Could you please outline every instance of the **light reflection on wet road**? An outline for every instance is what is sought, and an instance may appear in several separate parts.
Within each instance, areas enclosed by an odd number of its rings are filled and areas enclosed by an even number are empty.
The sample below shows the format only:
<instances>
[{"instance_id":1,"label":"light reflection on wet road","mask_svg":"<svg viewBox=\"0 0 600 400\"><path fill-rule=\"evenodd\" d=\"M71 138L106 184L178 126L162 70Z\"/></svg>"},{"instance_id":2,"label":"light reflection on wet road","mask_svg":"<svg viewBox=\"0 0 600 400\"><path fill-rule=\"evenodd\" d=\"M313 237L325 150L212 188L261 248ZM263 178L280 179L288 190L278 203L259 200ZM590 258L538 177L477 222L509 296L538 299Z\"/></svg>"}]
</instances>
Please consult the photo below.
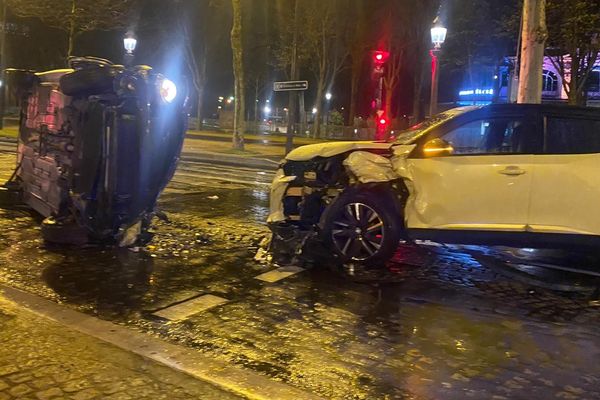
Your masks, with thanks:
<instances>
[{"instance_id":1,"label":"light reflection on wet road","mask_svg":"<svg viewBox=\"0 0 600 400\"><path fill-rule=\"evenodd\" d=\"M186 165L160 200L160 206L171 220L157 223L157 235L149 246L137 252L107 248L76 249L47 246L41 242L36 219L24 210L0 210L0 281L29 291L103 318L127 325L235 363L330 398L416 398L421 399L484 398L600 398L600 335L600 310L589 304L586 296L561 294L512 282L483 267L466 254L433 247L427 251L403 247L388 271L377 271L319 266L272 284L254 279L274 266L252 260L260 242L268 233L264 223L267 212L268 177L250 170ZM203 293L222 297L229 302L178 322L168 322L152 314L157 310ZM12 159L0 155L2 178L8 177ZM259 184L240 184L245 180Z\"/></svg>"}]
</instances>

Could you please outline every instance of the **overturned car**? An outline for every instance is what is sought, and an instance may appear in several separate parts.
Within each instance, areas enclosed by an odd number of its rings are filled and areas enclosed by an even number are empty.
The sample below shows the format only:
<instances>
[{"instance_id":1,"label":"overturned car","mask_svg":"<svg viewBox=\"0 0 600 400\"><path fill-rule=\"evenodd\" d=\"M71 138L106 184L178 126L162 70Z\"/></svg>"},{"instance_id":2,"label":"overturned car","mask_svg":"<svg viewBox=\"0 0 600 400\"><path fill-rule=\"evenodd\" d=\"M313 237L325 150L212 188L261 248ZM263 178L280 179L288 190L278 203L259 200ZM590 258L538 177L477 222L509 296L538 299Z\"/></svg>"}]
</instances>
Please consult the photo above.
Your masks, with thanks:
<instances>
[{"instance_id":1,"label":"overturned car","mask_svg":"<svg viewBox=\"0 0 600 400\"><path fill-rule=\"evenodd\" d=\"M596 251L600 241L600 213L596 204L600 198L600 109L547 105L496 104L483 107L466 107L450 110L399 134L394 142L336 142L299 147L286 157L274 180L271 193L271 212L268 222L274 234L274 243L289 242L304 244L308 236L317 237L338 260L381 264L393 256L399 241L430 240L445 243L499 245L522 247L582 247Z\"/></svg>"},{"instance_id":2,"label":"overturned car","mask_svg":"<svg viewBox=\"0 0 600 400\"><path fill-rule=\"evenodd\" d=\"M144 239L152 217L158 197L173 175L180 155L187 124L186 95L181 89L179 93L174 83L146 66L126 67L111 64L108 60L89 58L70 58L70 68L38 73L20 70L6 71L12 85L22 98L16 171L8 186L20 194L21 200L43 216L42 233L45 239L52 242L82 244L90 242L115 243L127 246Z\"/></svg>"}]
</instances>

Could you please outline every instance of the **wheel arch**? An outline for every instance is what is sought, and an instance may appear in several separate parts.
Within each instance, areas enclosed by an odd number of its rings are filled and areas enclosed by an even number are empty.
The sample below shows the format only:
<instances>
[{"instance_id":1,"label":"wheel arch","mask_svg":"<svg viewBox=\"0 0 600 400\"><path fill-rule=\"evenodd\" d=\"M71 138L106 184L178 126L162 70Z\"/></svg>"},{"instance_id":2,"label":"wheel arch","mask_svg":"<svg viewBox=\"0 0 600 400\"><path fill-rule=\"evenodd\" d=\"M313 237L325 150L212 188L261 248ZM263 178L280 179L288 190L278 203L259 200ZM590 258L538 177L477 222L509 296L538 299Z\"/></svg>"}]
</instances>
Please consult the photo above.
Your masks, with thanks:
<instances>
[{"instance_id":1,"label":"wheel arch","mask_svg":"<svg viewBox=\"0 0 600 400\"><path fill-rule=\"evenodd\" d=\"M323 229L325 223L334 204L342 198L348 196L355 194L372 194L380 197L386 199L386 203L390 204L402 223L404 229L405 227L404 214L404 210L408 196L408 190L403 180L400 179L388 182L382 182L354 185L349 187L333 200L325 210L321 216L319 223L319 228Z\"/></svg>"}]
</instances>

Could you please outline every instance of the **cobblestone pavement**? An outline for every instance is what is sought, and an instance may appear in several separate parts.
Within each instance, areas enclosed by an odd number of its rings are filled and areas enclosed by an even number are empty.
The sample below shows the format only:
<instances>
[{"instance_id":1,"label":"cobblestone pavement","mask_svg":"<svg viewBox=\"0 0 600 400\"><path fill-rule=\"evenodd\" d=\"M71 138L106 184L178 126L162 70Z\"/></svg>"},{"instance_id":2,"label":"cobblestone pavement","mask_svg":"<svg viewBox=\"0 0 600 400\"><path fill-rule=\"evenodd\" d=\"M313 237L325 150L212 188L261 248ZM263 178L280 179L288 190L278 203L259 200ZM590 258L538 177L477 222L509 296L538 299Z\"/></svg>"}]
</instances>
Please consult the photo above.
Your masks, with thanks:
<instances>
[{"instance_id":1,"label":"cobblestone pavement","mask_svg":"<svg viewBox=\"0 0 600 400\"><path fill-rule=\"evenodd\" d=\"M71 330L21 308L3 299L0 295L0 400L13 399L35 399L39 400L60 399L82 400L101 399L232 399L237 397L204 383L82 334Z\"/></svg>"},{"instance_id":2,"label":"cobblestone pavement","mask_svg":"<svg viewBox=\"0 0 600 400\"><path fill-rule=\"evenodd\" d=\"M388 269L372 270L349 266L341 268L307 263L305 271L275 283L260 282L254 277L278 267L267 259L254 260L260 240L266 235L267 187L204 178L191 170L188 175L178 174L159 202L170 221L157 223L154 240L138 252L106 248L57 248L41 242L35 217L20 210L0 210L0 281L95 316L135 328L223 361L231 363L332 399L461 399L467 398L504 399L600 399L600 308L587 293L566 293L549 290L502 277L465 250L430 244L420 248L402 246ZM204 293L224 298L226 302L178 321L167 321L153 313Z\"/></svg>"}]
</instances>

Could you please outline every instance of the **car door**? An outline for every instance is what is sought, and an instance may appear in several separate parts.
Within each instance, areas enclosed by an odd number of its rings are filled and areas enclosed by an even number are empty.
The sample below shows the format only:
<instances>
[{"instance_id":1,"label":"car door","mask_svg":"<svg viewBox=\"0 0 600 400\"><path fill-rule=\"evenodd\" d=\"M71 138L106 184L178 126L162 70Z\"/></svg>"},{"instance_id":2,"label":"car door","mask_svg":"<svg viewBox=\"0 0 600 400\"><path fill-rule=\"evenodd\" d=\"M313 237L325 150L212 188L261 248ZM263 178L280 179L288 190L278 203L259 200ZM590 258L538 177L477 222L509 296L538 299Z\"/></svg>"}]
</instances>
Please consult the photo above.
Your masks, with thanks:
<instances>
[{"instance_id":1,"label":"car door","mask_svg":"<svg viewBox=\"0 0 600 400\"><path fill-rule=\"evenodd\" d=\"M531 193L531 203L528 229L533 232L545 233L600 234L600 118L595 119L583 116L545 115L544 120L544 153L534 156L534 170Z\"/></svg>"},{"instance_id":2,"label":"car door","mask_svg":"<svg viewBox=\"0 0 600 400\"><path fill-rule=\"evenodd\" d=\"M450 151L444 152L426 151L428 146L435 143L429 138L415 158L407 160L412 175L411 198L406 208L406 222L409 229L477 230L494 231L524 231L526 227L532 174L532 156L530 148L535 145L538 135L535 119L522 116L499 116L473 119L438 135L437 141L442 140Z\"/></svg>"}]
</instances>

